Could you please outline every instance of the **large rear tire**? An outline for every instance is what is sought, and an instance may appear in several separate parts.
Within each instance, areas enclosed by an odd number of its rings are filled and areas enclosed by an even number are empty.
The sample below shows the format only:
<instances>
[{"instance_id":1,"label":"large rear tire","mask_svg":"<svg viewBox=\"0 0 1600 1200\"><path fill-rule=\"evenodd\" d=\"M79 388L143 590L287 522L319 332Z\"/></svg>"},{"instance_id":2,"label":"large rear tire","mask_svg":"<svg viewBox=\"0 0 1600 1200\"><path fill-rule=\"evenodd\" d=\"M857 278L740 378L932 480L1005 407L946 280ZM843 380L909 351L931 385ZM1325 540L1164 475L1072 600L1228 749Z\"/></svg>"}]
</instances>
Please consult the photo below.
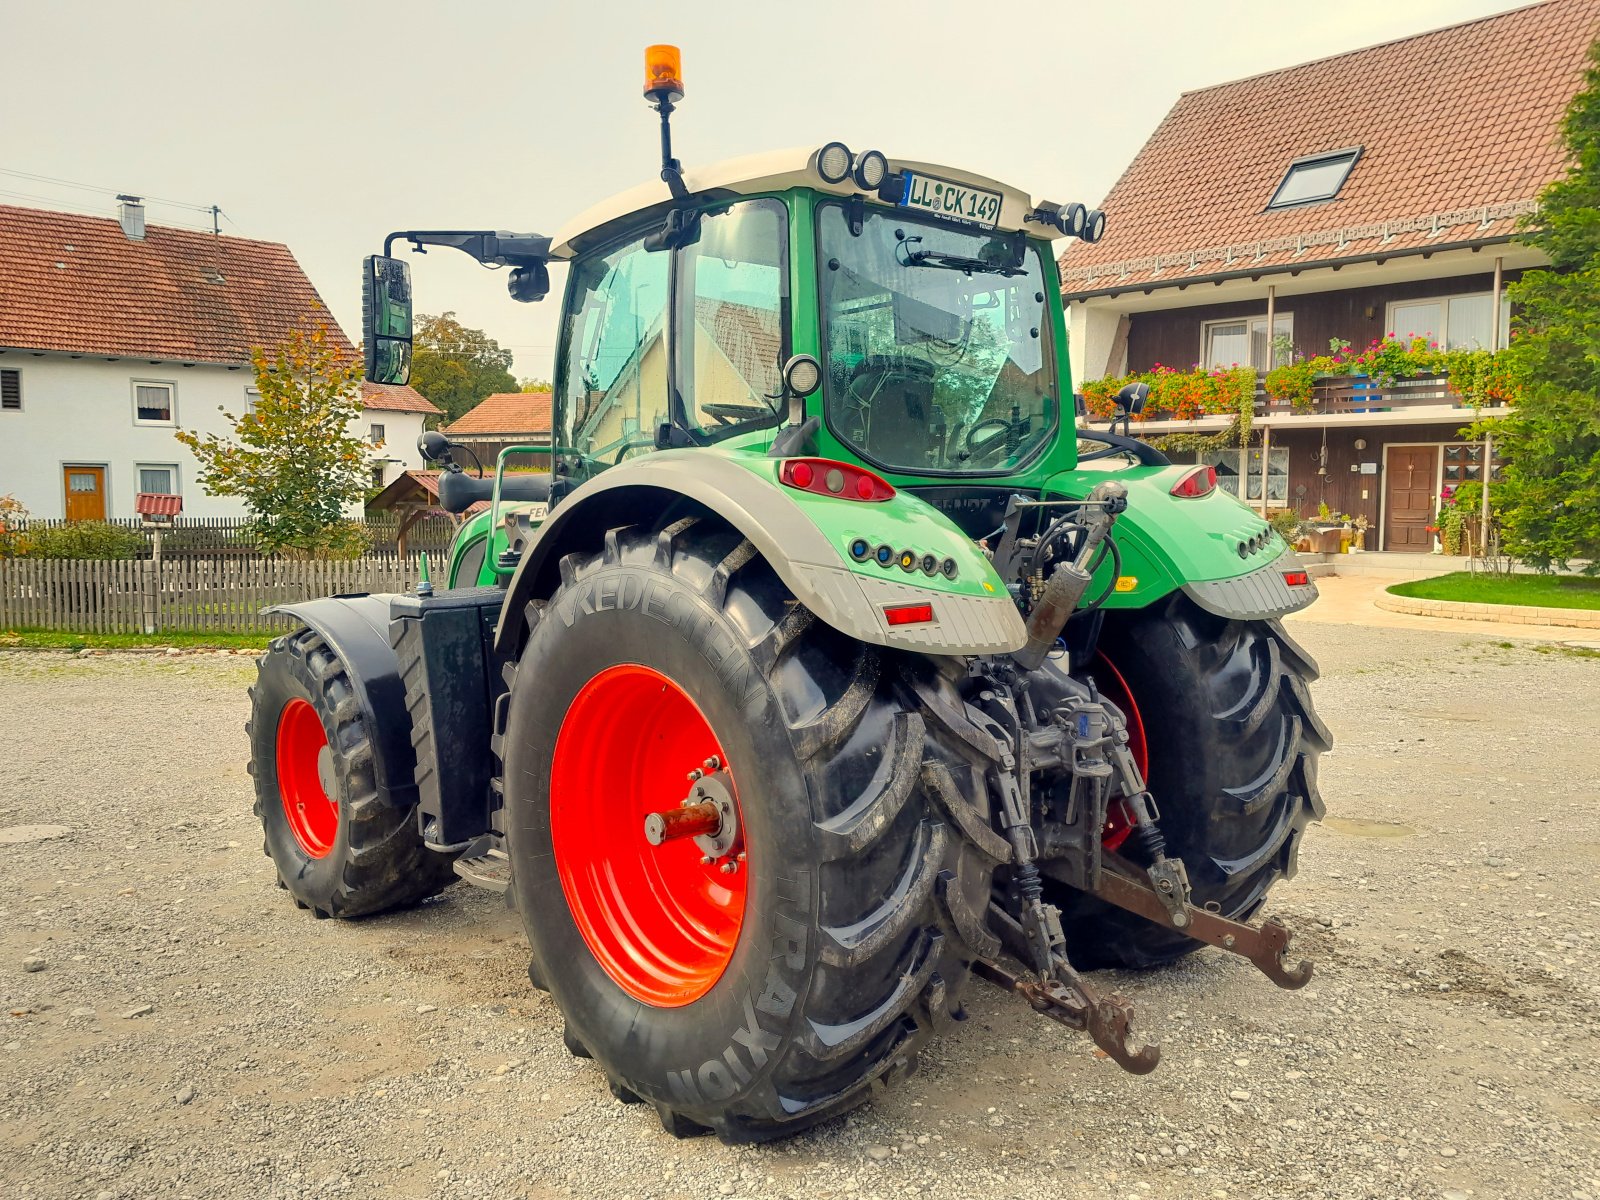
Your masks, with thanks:
<instances>
[{"instance_id":1,"label":"large rear tire","mask_svg":"<svg viewBox=\"0 0 1600 1200\"><path fill-rule=\"evenodd\" d=\"M531 632L513 675L503 740L508 853L538 977L563 1013L567 1048L601 1064L618 1099L651 1103L669 1132L684 1135L711 1130L730 1143L782 1137L865 1102L879 1084L910 1072L928 1036L957 1017L972 958L992 940L982 926L992 867L950 829L938 807L981 796L974 776L899 680L898 671L920 667L849 639L811 618L740 535L711 519L686 518L653 532L635 527L610 532L602 549L563 560L561 586L546 606L530 606ZM740 835L729 859L706 864L692 841L650 845L643 834L647 813L677 806L697 783L686 776L714 755L722 766L711 775L735 795ZM745 856L731 877L720 868Z\"/></svg>"},{"instance_id":2,"label":"large rear tire","mask_svg":"<svg viewBox=\"0 0 1600 1200\"><path fill-rule=\"evenodd\" d=\"M307 628L273 641L258 664L258 679L250 691L252 714L246 729L253 750L249 769L255 780L255 812L264 825L264 852L274 860L281 887L317 917L360 917L419 902L456 881L449 858L426 849L418 830L415 806L393 806L379 794L375 781L374 742L343 662L320 634ZM388 764L391 775L411 770L411 764Z\"/></svg>"},{"instance_id":3,"label":"large rear tire","mask_svg":"<svg viewBox=\"0 0 1600 1200\"><path fill-rule=\"evenodd\" d=\"M1229 917L1248 919L1259 910L1274 882L1293 875L1303 830L1325 811L1317 787L1317 758L1331 747L1331 736L1313 710L1307 686L1318 677L1315 663L1277 621L1241 621L1215 617L1178 592L1163 602L1130 614L1107 614L1099 648L1111 667L1089 670L1108 697L1129 711L1130 728L1142 727L1148 758L1148 784L1161 814L1159 824L1169 851L1183 858L1198 906L1212 905ZM1201 947L1194 940L1073 889L1057 888L1072 963L1081 969L1108 967L1145 968L1169 962Z\"/></svg>"}]
</instances>

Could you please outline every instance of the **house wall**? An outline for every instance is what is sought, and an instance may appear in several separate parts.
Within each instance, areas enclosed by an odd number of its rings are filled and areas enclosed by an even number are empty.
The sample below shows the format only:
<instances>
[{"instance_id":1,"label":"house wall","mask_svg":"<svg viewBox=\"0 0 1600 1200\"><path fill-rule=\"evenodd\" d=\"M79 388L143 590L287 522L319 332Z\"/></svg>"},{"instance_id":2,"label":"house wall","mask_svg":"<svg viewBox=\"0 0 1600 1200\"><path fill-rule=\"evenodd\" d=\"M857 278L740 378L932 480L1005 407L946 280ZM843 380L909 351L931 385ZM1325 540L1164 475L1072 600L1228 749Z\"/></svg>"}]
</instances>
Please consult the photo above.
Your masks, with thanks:
<instances>
[{"instance_id":1,"label":"house wall","mask_svg":"<svg viewBox=\"0 0 1600 1200\"><path fill-rule=\"evenodd\" d=\"M1293 313L1293 336L1296 350L1307 357L1328 352L1330 338L1343 338L1358 350L1391 331L1385 328L1386 306L1392 301L1475 292L1489 292L1493 283L1492 271L1475 274L1280 297L1275 305L1277 314ZM1128 342L1128 371L1145 371L1159 363L1187 370L1202 356L1202 325L1210 321L1266 314L1265 298L1242 302L1199 306L1132 314ZM1507 271L1505 283L1520 277L1520 272ZM1097 378L1094 372L1077 378Z\"/></svg>"},{"instance_id":2,"label":"house wall","mask_svg":"<svg viewBox=\"0 0 1600 1200\"><path fill-rule=\"evenodd\" d=\"M22 410L0 412L0 495L15 495L37 519L61 519L65 510L63 470L67 464L105 467L106 515L113 519L133 518L139 465L175 465L186 517L234 517L246 515L238 498L208 496L198 486L199 463L173 436L179 427L199 433L227 434L230 428L219 407L239 414L255 381L251 371L220 366L95 359L11 351L0 355L0 367L21 371ZM400 463L384 463L386 483L403 470L423 465L414 444L423 427L423 414L369 410L350 427L365 440L373 423L385 425L385 445L371 449L374 465L393 457ZM168 383L175 385L175 424L157 425L135 423L134 381ZM361 514L357 503L350 515Z\"/></svg>"}]
</instances>

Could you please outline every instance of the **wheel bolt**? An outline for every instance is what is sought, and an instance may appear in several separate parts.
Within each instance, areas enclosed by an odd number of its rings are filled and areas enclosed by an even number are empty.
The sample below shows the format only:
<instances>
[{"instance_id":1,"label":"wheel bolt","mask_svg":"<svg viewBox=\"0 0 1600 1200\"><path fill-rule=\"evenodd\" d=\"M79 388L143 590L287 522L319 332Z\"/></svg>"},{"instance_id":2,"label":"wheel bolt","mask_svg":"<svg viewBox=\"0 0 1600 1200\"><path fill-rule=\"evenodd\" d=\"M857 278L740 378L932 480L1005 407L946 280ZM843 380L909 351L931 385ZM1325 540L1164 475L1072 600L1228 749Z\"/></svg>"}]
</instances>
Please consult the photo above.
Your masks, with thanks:
<instances>
[{"instance_id":1,"label":"wheel bolt","mask_svg":"<svg viewBox=\"0 0 1600 1200\"><path fill-rule=\"evenodd\" d=\"M722 764L719 756L713 755L705 760L703 765L705 772L713 772L719 769Z\"/></svg>"},{"instance_id":2,"label":"wheel bolt","mask_svg":"<svg viewBox=\"0 0 1600 1200\"><path fill-rule=\"evenodd\" d=\"M710 855L703 855L700 860L702 866L709 866L715 861Z\"/></svg>"},{"instance_id":3,"label":"wheel bolt","mask_svg":"<svg viewBox=\"0 0 1600 1200\"><path fill-rule=\"evenodd\" d=\"M738 870L738 863L735 861L724 861L720 868L721 873L730 875L734 873Z\"/></svg>"},{"instance_id":4,"label":"wheel bolt","mask_svg":"<svg viewBox=\"0 0 1600 1200\"><path fill-rule=\"evenodd\" d=\"M692 783L698 780L703 776L704 772L697 768L688 772L687 777L688 781Z\"/></svg>"}]
</instances>

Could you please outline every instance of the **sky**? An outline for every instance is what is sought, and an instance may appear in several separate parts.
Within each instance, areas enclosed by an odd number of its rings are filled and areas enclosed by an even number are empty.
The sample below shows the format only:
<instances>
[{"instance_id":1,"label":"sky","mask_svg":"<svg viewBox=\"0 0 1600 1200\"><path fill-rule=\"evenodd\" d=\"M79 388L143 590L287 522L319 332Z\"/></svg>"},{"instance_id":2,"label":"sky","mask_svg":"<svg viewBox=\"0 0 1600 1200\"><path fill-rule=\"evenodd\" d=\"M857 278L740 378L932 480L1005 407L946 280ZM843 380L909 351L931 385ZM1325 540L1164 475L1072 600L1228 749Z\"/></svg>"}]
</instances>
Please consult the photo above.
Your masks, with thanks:
<instances>
[{"instance_id":1,"label":"sky","mask_svg":"<svg viewBox=\"0 0 1600 1200\"><path fill-rule=\"evenodd\" d=\"M1180 93L1521 6L1493 0L1344 0L1336 6L1265 0L1136 0L1078 5L1019 2L810 0L806 3L456 0L452 3L144 0L132 6L60 0L0 7L0 43L8 46L0 108L0 202L114 215L117 191L188 204L150 203L149 222L210 227L209 205L222 208L222 233L287 243L351 338L360 338L360 262L392 229L485 228L549 234L595 202L653 177L659 164L656 119L641 95L644 46L669 41L682 47L687 97L674 117L675 150L686 165L825 140L974 170L1051 199L1099 202ZM550 377L563 271L546 301L523 305L508 298L502 273L491 273L454 250L435 250L411 265L418 312L452 311L514 351L519 377Z\"/></svg>"}]
</instances>

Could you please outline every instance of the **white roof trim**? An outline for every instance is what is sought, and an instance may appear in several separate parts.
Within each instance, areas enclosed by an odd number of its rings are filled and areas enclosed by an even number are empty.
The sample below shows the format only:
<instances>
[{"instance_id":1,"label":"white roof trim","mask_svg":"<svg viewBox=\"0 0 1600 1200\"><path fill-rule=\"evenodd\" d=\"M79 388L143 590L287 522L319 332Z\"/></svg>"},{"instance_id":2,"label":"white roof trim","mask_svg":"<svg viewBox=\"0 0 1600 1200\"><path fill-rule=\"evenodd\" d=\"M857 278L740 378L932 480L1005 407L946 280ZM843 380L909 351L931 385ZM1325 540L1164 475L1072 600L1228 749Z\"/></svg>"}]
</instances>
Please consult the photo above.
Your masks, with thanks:
<instances>
[{"instance_id":1,"label":"white roof trim","mask_svg":"<svg viewBox=\"0 0 1600 1200\"><path fill-rule=\"evenodd\" d=\"M813 160L818 148L798 147L730 159L702 167L690 167L684 171L684 183L691 193L722 191L751 194L805 187L844 196L862 194L852 181L830 186L815 172ZM572 243L592 231L636 212L672 199L666 183L656 180L614 195L587 210L561 228L553 239L552 258L569 259L576 253ZM1023 190L961 168L889 158L891 172L909 171L1001 193L1002 207L997 227L1007 230L1023 229L1035 236L1060 236L1053 230L1036 223L1024 224L1024 218L1036 208L1036 202Z\"/></svg>"}]
</instances>

